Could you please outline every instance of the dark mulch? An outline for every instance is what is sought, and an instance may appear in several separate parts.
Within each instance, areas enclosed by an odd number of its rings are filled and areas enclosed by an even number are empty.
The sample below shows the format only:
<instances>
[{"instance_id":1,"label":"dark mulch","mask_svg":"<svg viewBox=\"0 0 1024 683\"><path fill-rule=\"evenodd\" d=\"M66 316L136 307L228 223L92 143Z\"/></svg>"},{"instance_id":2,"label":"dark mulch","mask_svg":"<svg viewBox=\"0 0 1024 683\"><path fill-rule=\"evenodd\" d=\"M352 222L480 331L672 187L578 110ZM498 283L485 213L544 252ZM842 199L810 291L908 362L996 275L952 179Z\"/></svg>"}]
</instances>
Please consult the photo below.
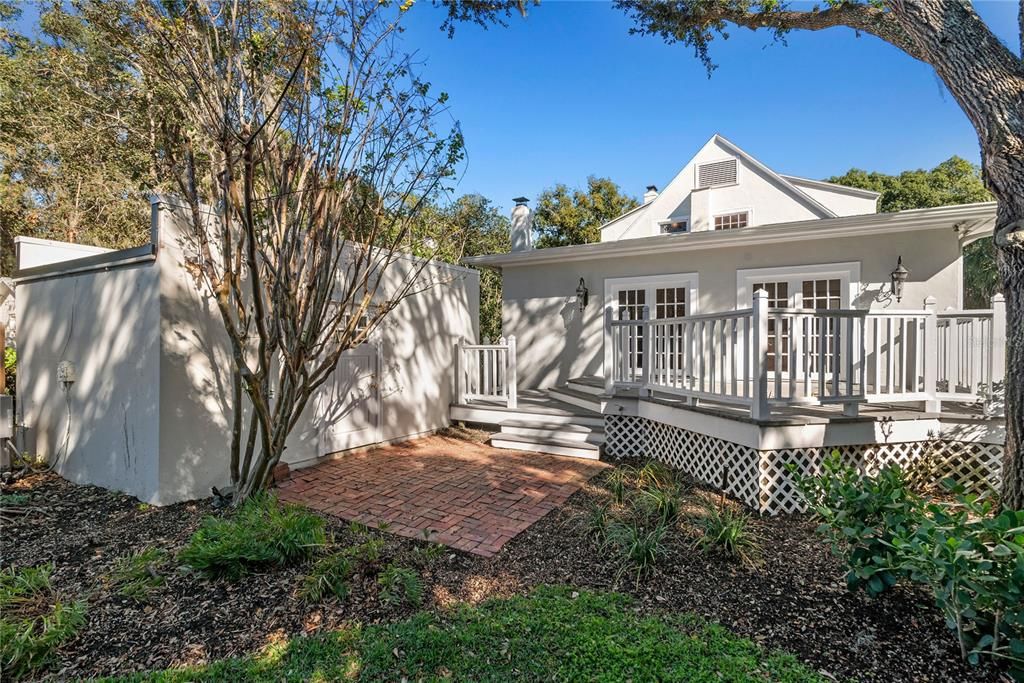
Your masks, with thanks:
<instances>
[{"instance_id":1,"label":"dark mulch","mask_svg":"<svg viewBox=\"0 0 1024 683\"><path fill-rule=\"evenodd\" d=\"M888 681L997 681L994 669L962 666L953 637L926 593L902 587L878 600L845 591L841 566L814 532L814 522L798 517L758 520L757 530L764 540L764 568L749 572L726 559L699 553L683 533L676 534L658 571L635 588L632 578L620 575L616 560L586 537L588 507L608 495L601 485L604 474L487 560L452 550L421 570L428 607L523 593L539 584L552 583L631 592L645 609L697 612L769 647L793 652L810 665L841 680ZM12 490L32 493L31 514L4 524L0 541L0 565L6 567L55 562L54 586L69 596L89 596L88 623L76 640L62 649L50 675L62 679L196 663L251 652L281 638L336 627L351 619L370 624L405 617L412 609L384 607L378 599L376 585L369 577L344 601L308 607L294 596L303 568L249 575L236 583L209 581L181 568L168 568L167 582L141 603L111 591L106 578L118 557L151 546L176 551L212 509L207 501L152 509L129 497L88 486L76 486L51 475L34 475L18 482ZM384 555L412 564L412 550L422 543L387 534ZM330 520L339 543L356 538L343 523Z\"/></svg>"}]
</instances>

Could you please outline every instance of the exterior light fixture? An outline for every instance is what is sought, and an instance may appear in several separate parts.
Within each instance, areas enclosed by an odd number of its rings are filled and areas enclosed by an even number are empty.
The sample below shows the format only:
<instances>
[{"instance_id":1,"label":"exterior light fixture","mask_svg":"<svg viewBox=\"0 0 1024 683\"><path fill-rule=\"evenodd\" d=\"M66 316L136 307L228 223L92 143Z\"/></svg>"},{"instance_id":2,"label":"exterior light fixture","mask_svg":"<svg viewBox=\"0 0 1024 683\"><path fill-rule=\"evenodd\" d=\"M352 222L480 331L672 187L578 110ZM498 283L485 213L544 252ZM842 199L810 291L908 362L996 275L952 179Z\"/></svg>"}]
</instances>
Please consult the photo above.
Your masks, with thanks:
<instances>
[{"instance_id":1,"label":"exterior light fixture","mask_svg":"<svg viewBox=\"0 0 1024 683\"><path fill-rule=\"evenodd\" d=\"M896 268L891 273L891 293L895 297L897 302L901 302L904 284L908 278L910 272L902 263L902 256L899 256Z\"/></svg>"},{"instance_id":2,"label":"exterior light fixture","mask_svg":"<svg viewBox=\"0 0 1024 683\"><path fill-rule=\"evenodd\" d=\"M585 284L584 278L581 277L578 285L576 289L576 293L580 311L583 312L589 301L589 291Z\"/></svg>"}]
</instances>

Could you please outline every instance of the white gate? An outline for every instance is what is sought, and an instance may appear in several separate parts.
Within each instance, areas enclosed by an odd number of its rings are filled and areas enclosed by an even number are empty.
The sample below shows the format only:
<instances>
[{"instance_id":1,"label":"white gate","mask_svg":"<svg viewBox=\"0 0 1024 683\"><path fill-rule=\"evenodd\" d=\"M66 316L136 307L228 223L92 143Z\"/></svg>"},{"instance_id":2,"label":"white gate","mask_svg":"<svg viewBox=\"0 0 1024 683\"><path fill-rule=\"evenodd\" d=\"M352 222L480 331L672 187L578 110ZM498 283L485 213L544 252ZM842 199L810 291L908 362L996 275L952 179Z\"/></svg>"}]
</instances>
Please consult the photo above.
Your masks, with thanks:
<instances>
[{"instance_id":1,"label":"white gate","mask_svg":"<svg viewBox=\"0 0 1024 683\"><path fill-rule=\"evenodd\" d=\"M380 417L381 411L379 386L380 350L377 344L364 344L342 354L333 376L323 384L317 405L317 418L315 422L319 426L318 451L319 456L380 442Z\"/></svg>"}]
</instances>

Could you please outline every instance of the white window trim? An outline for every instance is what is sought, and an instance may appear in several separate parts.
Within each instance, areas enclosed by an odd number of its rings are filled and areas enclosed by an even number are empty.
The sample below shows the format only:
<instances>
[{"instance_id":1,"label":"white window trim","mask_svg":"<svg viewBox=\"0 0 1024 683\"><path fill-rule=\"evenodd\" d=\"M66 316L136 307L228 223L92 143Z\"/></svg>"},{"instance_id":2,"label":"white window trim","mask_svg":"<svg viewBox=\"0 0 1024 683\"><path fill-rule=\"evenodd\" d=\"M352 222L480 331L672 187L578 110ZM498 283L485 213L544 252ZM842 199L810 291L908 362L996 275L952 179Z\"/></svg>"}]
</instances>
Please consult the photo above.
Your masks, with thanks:
<instances>
[{"instance_id":1,"label":"white window trim","mask_svg":"<svg viewBox=\"0 0 1024 683\"><path fill-rule=\"evenodd\" d=\"M699 309L698 297L699 289L699 276L697 272L685 273L615 278L606 278L604 288L605 308L614 308L617 304L616 291L621 288L660 287L671 285L678 287L683 286L687 288L687 304L688 314L692 315L698 313ZM654 307L653 300L648 306Z\"/></svg>"},{"instance_id":2,"label":"white window trim","mask_svg":"<svg viewBox=\"0 0 1024 683\"><path fill-rule=\"evenodd\" d=\"M843 290L842 298L845 306L851 308L860 286L860 273L861 265L859 261L824 264L816 264L748 269L737 269L737 309L751 308L753 293L753 283L762 280L771 280L775 281L801 279L840 279ZM802 291L794 291L791 295L797 297L795 304L798 308L802 301Z\"/></svg>"},{"instance_id":3,"label":"white window trim","mask_svg":"<svg viewBox=\"0 0 1024 683\"><path fill-rule=\"evenodd\" d=\"M737 156L727 155L722 157L696 162L694 164L693 190L707 190L711 189L735 186L741 184L743 164ZM700 166L718 163L733 160L736 162L736 182L711 185L700 185L699 178Z\"/></svg>"},{"instance_id":4,"label":"white window trim","mask_svg":"<svg viewBox=\"0 0 1024 683\"><path fill-rule=\"evenodd\" d=\"M686 214L685 216L671 217L667 219L657 221L659 228L659 234L677 234L688 233L690 232L691 224L690 217ZM686 225L686 229L677 233L668 233L665 231L665 227L673 223L677 223L683 221Z\"/></svg>"},{"instance_id":5,"label":"white window trim","mask_svg":"<svg viewBox=\"0 0 1024 683\"><path fill-rule=\"evenodd\" d=\"M712 213L710 224L710 230L715 232L715 219L719 217L741 213L747 213L747 227L754 227L754 212L752 207L741 207Z\"/></svg>"}]
</instances>

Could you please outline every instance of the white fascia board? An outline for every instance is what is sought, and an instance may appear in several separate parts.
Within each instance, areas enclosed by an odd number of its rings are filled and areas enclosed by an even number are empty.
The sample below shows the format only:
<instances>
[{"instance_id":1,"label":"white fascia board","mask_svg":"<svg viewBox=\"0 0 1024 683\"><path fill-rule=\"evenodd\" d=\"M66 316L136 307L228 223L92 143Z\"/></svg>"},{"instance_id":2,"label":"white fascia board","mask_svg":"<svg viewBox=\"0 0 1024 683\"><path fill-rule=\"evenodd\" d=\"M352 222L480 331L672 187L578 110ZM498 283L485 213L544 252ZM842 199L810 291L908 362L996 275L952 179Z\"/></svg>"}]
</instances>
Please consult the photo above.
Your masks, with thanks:
<instances>
[{"instance_id":1,"label":"white fascia board","mask_svg":"<svg viewBox=\"0 0 1024 683\"><path fill-rule=\"evenodd\" d=\"M628 240L586 244L465 258L463 262L470 265L496 267L641 256L671 252L682 252L729 247L799 242L808 239L823 239L877 235L933 229L949 229L963 223L976 225L975 229L994 225L996 202L982 203L912 210L883 214L868 214L755 226L734 230L659 235Z\"/></svg>"},{"instance_id":2,"label":"white fascia board","mask_svg":"<svg viewBox=\"0 0 1024 683\"><path fill-rule=\"evenodd\" d=\"M881 196L880 192L873 191L860 188L856 188L839 184L805 178L796 176L780 174L781 177L795 185L806 185L812 187L816 187L825 190L857 196L867 199L877 198Z\"/></svg>"}]
</instances>

